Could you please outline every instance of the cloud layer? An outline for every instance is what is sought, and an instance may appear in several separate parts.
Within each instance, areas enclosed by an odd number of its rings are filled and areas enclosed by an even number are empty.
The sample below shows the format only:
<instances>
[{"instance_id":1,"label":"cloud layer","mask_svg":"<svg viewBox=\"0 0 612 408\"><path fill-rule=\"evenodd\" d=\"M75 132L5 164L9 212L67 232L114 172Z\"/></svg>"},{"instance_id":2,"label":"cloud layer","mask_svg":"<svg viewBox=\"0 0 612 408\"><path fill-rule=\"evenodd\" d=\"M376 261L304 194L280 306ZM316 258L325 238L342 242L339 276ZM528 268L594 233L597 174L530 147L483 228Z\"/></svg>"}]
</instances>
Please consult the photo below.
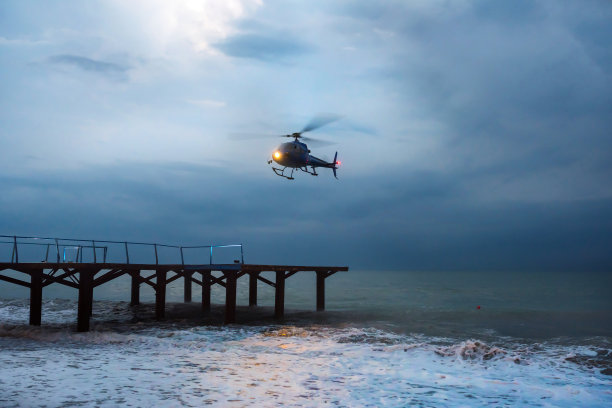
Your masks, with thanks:
<instances>
[{"instance_id":1,"label":"cloud layer","mask_svg":"<svg viewBox=\"0 0 612 408\"><path fill-rule=\"evenodd\" d=\"M102 2L89 6L67 0L62 7L8 1L0 17L0 121L2 233L60 235L198 243L244 241L260 262L347 263L357 268L430 269L610 269L612 177L612 45L612 6L606 1L567 2L399 1L288 2L263 1ZM291 184L273 175L265 162L283 134L301 130L320 111L340 114L343 118L313 132L312 136L336 142L342 165L339 183L324 171L318 178L305 175ZM313 154L333 157L336 147L312 145ZM265 135L270 138L230 138L237 133Z\"/></svg>"}]
</instances>

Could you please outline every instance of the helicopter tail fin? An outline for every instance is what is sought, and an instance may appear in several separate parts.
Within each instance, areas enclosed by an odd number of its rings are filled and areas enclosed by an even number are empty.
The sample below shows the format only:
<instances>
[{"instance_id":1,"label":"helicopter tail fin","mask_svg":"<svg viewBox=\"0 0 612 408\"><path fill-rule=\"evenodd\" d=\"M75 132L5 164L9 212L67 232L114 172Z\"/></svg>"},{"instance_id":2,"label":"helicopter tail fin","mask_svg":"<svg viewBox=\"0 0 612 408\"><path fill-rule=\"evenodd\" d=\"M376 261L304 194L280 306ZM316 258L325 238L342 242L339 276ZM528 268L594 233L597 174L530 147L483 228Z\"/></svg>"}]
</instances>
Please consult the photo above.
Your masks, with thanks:
<instances>
[{"instance_id":1,"label":"helicopter tail fin","mask_svg":"<svg viewBox=\"0 0 612 408\"><path fill-rule=\"evenodd\" d=\"M333 168L333 172L334 176L337 180L337 174L336 172L338 168L337 165L339 164L337 160L337 156L338 154L336 151L334 158L332 170Z\"/></svg>"}]
</instances>

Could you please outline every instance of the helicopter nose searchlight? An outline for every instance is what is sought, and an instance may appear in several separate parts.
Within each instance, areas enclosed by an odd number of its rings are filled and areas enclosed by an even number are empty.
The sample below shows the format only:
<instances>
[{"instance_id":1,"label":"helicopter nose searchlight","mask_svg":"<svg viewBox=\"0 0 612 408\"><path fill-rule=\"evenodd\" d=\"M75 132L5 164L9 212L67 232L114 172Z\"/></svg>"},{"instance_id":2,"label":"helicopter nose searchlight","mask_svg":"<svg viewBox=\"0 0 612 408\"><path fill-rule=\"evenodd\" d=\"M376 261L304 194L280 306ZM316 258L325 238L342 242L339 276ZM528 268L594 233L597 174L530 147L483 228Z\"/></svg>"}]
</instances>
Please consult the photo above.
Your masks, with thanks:
<instances>
[{"instance_id":1,"label":"helicopter nose searchlight","mask_svg":"<svg viewBox=\"0 0 612 408\"><path fill-rule=\"evenodd\" d=\"M330 162L325 161L310 154L308 147L303 141L319 142L320 140L302 136L303 133L314 130L339 119L337 116L326 116L324 117L318 117L314 119L302 129L302 131L280 136L282 137L293 138L294 140L280 145L274 152L272 156L272 160L268 160L268 164L275 163L283 167L279 168L272 166L272 169L276 175L283 177L289 180L294 180L293 174L296 169L315 176L319 176L315 168L331 168L336 179L337 177L337 170L340 163L337 159L337 152L335 153L334 160ZM289 175L285 174L286 169L291 169Z\"/></svg>"}]
</instances>

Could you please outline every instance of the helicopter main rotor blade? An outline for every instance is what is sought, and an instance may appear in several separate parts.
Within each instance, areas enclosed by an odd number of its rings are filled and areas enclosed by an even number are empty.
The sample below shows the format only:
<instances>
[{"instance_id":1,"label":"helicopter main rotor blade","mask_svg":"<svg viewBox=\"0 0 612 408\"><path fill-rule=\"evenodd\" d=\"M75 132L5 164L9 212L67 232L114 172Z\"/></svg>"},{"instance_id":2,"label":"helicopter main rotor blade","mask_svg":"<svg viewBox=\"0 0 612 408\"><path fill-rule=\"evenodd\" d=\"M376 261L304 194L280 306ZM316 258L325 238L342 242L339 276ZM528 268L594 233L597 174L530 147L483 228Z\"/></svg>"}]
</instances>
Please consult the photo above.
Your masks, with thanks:
<instances>
[{"instance_id":1,"label":"helicopter main rotor blade","mask_svg":"<svg viewBox=\"0 0 612 408\"><path fill-rule=\"evenodd\" d=\"M326 125L339 119L340 119L340 115L327 114L329 115L321 115L314 118L304 127L300 133L307 132L311 131Z\"/></svg>"},{"instance_id":2,"label":"helicopter main rotor blade","mask_svg":"<svg viewBox=\"0 0 612 408\"><path fill-rule=\"evenodd\" d=\"M302 135L301 139L311 145L320 146L325 146L334 145L338 143L336 142L332 142L325 140L315 138L307 137L303 137Z\"/></svg>"}]
</instances>

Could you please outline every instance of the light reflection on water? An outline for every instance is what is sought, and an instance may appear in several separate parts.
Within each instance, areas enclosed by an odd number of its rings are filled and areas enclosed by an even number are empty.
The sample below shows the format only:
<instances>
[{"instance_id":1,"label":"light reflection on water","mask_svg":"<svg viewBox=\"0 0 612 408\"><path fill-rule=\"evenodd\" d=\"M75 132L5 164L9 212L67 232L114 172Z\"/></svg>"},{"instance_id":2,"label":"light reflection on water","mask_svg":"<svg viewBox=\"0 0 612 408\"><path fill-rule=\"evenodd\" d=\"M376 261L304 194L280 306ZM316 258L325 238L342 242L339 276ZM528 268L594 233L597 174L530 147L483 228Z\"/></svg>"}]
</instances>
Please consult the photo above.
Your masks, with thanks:
<instances>
[{"instance_id":1,"label":"light reflection on water","mask_svg":"<svg viewBox=\"0 0 612 408\"><path fill-rule=\"evenodd\" d=\"M99 317L114 314L114 320L95 324L91 333L76 333L69 329L69 316L63 312L73 301L45 304L48 317L55 322L39 329L18 323L18 303L12 302L15 324L0 325L0 380L3 384L0 402L19 402L27 406L42 406L38 396L44 393L47 406L77 406L131 404L135 406L200 406L207 403L219 406L326 406L399 406L414 405L435 406L534 405L574 406L578 405L609 406L611 377L601 373L601 363L612 357L610 343L604 348L592 346L559 344L553 341L534 343L502 338L490 342L394 333L374 328L332 327L325 325L261 325L201 326L186 318L172 318L161 324L149 319L153 308L141 307L137 321L133 320L134 310L125 303L104 302L97 305ZM189 315L195 307L171 304L170 316Z\"/></svg>"}]
</instances>

